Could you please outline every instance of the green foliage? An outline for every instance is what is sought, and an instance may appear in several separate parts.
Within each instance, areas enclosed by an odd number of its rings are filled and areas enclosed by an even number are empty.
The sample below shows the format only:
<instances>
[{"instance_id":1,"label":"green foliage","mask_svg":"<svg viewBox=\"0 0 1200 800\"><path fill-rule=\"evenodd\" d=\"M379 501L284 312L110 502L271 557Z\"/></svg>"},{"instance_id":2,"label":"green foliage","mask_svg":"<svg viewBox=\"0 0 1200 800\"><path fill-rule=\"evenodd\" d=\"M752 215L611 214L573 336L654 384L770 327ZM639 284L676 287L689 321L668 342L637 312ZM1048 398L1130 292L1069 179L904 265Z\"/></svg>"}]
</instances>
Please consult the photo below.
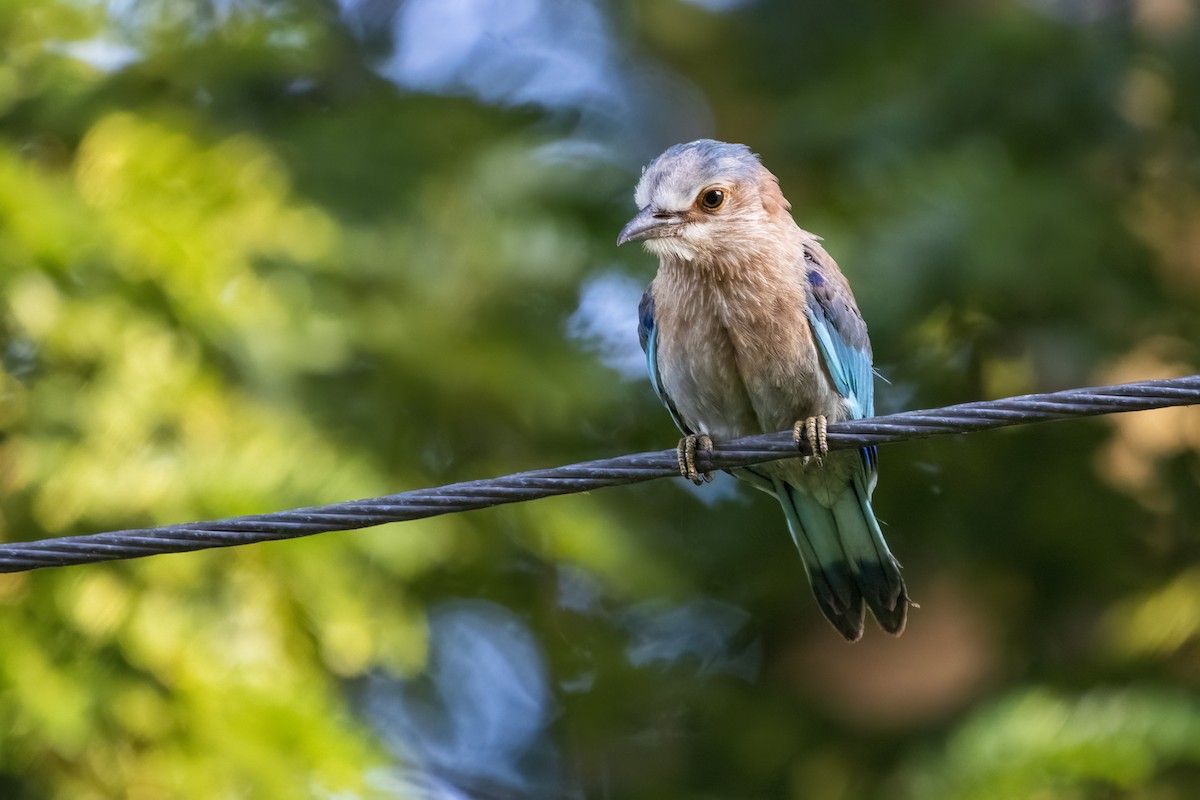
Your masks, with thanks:
<instances>
[{"instance_id":1,"label":"green foliage","mask_svg":"<svg viewBox=\"0 0 1200 800\"><path fill-rule=\"evenodd\" d=\"M1191 88L1200 60L1200 17L1189 3L1149 0L1089 19L1069 3L732 3L724 14L677 1L568 5L567 34L595 19L599 82L567 104L510 94L518 109L474 99L469 80L419 94L384 78L403 4L276 3L14 1L0 8L0 540L21 540L299 507L671 445L675 433L644 380L624 380L570 330L582 291L599 278L648 282L651 257L613 249L640 162L670 142L662 130L749 142L779 176L801 225L822 235L853 283L876 345L880 411L1197 370L1200 335L1200 98ZM656 484L284 543L0 577L0 797L431 797L439 780L470 796L1062 798L1187 797L1200 779L1198 418L1190 409L888 447L876 501L917 602L907 634L844 646L820 619L775 507L748 494ZM545 8L490 40L530 62L481 62L498 83L528 87L538 54L519 34ZM85 43L102 43L113 64L88 64ZM690 124L706 102L717 130ZM534 77L572 76L570 60Z\"/></svg>"},{"instance_id":2,"label":"green foliage","mask_svg":"<svg viewBox=\"0 0 1200 800\"><path fill-rule=\"evenodd\" d=\"M925 798L1029 798L1044 792L1052 796L1077 797L1103 786L1128 791L1141 787L1149 794L1170 792L1171 781L1154 780L1168 766L1181 760L1195 764L1200 758L1200 709L1191 694L1148 689L1119 692L1092 692L1071 701L1037 689L1012 696L963 724L949 741L943 761L931 769L930 779L914 781L914 796Z\"/></svg>"}]
</instances>

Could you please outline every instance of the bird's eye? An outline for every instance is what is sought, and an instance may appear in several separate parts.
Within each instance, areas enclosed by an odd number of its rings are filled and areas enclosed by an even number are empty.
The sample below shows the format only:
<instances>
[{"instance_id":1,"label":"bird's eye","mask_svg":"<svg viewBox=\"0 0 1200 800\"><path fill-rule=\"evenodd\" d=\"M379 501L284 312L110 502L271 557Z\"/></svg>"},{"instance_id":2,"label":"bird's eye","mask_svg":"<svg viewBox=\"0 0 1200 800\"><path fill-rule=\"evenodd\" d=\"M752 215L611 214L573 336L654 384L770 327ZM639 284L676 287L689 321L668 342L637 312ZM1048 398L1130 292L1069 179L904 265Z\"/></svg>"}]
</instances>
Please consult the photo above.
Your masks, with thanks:
<instances>
[{"instance_id":1,"label":"bird's eye","mask_svg":"<svg viewBox=\"0 0 1200 800\"><path fill-rule=\"evenodd\" d=\"M717 188L711 188L704 191L700 196L699 201L701 206L706 210L711 211L715 211L721 207L725 202L727 196L724 190Z\"/></svg>"}]
</instances>

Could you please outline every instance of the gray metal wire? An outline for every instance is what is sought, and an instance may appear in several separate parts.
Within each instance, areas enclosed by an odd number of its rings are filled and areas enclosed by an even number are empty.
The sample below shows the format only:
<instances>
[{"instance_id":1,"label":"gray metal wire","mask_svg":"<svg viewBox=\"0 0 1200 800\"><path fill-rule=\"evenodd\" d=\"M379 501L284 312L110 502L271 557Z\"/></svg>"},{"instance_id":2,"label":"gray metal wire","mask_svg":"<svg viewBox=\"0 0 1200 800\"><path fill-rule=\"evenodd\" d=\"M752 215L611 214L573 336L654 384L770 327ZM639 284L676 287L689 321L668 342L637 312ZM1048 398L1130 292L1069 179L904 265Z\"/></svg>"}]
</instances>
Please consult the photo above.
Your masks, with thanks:
<instances>
[{"instance_id":1,"label":"gray metal wire","mask_svg":"<svg viewBox=\"0 0 1200 800\"><path fill-rule=\"evenodd\" d=\"M672 449L581 463L331 505L213 521L0 544L0 573L5 573L239 545L361 528L679 475L676 451ZM843 449L1069 418L1200 403L1200 374L1189 377L1012 397L831 424L828 429L829 449ZM699 469L725 469L795 456L799 453L789 431L719 442L711 454L697 453Z\"/></svg>"}]
</instances>

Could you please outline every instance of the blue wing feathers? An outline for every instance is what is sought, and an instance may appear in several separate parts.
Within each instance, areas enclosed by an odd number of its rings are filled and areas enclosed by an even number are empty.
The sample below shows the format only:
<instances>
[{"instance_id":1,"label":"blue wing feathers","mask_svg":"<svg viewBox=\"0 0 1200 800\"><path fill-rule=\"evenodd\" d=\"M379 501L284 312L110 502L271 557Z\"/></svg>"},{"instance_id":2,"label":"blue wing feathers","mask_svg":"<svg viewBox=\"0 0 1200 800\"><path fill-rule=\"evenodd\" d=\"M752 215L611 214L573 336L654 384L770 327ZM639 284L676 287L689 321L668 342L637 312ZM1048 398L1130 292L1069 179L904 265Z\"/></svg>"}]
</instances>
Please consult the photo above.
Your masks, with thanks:
<instances>
[{"instance_id":1,"label":"blue wing feathers","mask_svg":"<svg viewBox=\"0 0 1200 800\"><path fill-rule=\"evenodd\" d=\"M639 341L642 349L649 359L653 358L649 346L649 337L655 326L655 301L652 293L648 288L639 302L638 315L639 322L638 329Z\"/></svg>"},{"instance_id":2,"label":"blue wing feathers","mask_svg":"<svg viewBox=\"0 0 1200 800\"><path fill-rule=\"evenodd\" d=\"M816 256L806 249L805 258L809 267L805 276L808 283L808 302L806 312L818 348L838 391L847 401L852 418L860 419L874 415L872 353L865 323L848 295L848 286L842 286L842 292L835 291L835 284L819 270ZM868 478L867 483L873 489L877 468L877 450L865 447L861 452L863 469Z\"/></svg>"},{"instance_id":3,"label":"blue wing feathers","mask_svg":"<svg viewBox=\"0 0 1200 800\"><path fill-rule=\"evenodd\" d=\"M819 349L839 392L849 403L853 418L857 419L873 415L873 377L871 349L865 323L849 296L849 288L844 281L832 280L821 272L817 256L806 247L805 258L808 268L805 275L808 285L808 305L806 313Z\"/></svg>"},{"instance_id":4,"label":"blue wing feathers","mask_svg":"<svg viewBox=\"0 0 1200 800\"><path fill-rule=\"evenodd\" d=\"M656 395L668 411L673 421L682 432L689 435L693 433L683 422L677 409L663 387L658 370L657 351L657 329L654 316L655 304L652 292L648 289L644 294L639 305L639 324L638 331L640 344L647 358L647 365L652 387Z\"/></svg>"}]
</instances>

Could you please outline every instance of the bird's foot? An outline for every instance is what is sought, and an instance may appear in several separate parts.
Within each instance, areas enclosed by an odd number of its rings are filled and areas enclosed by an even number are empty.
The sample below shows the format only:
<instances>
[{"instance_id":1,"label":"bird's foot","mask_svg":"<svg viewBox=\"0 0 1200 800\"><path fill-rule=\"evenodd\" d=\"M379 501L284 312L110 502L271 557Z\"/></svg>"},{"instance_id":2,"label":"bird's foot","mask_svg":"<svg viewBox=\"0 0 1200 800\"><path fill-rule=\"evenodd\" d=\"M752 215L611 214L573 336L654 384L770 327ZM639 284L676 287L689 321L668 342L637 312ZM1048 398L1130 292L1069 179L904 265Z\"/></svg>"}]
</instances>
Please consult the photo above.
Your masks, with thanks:
<instances>
[{"instance_id":1,"label":"bird's foot","mask_svg":"<svg viewBox=\"0 0 1200 800\"><path fill-rule=\"evenodd\" d=\"M712 439L706 435L689 435L679 440L677 448L678 462L681 475L689 479L697 486L707 482L711 482L713 478L711 471L698 472L695 463L696 450L698 446L706 452L711 453L713 449Z\"/></svg>"},{"instance_id":2,"label":"bird's foot","mask_svg":"<svg viewBox=\"0 0 1200 800\"><path fill-rule=\"evenodd\" d=\"M803 458L806 464L814 457L819 465L828 452L827 429L827 419L825 415L817 415L795 422L793 429L793 440L799 448L804 441L808 446L809 454Z\"/></svg>"}]
</instances>

